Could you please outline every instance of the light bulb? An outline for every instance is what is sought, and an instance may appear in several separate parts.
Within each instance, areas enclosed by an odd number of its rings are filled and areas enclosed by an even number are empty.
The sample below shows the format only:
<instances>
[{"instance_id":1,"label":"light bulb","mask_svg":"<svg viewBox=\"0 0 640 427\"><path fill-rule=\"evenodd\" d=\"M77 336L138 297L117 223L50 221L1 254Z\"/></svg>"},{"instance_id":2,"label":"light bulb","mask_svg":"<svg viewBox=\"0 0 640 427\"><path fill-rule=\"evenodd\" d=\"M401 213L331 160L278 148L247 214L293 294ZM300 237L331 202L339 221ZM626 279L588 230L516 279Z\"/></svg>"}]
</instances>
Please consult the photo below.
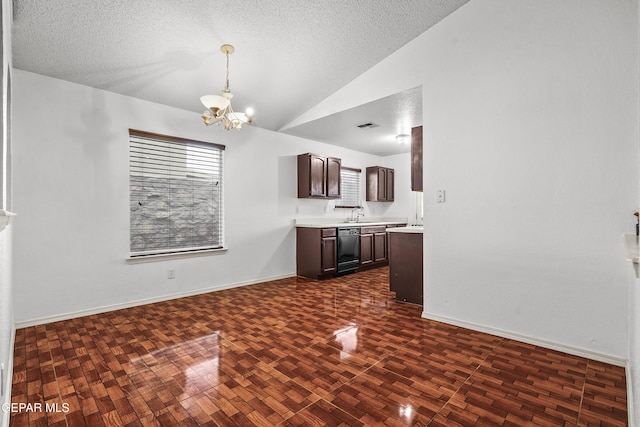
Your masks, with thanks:
<instances>
[{"instance_id":1,"label":"light bulb","mask_svg":"<svg viewBox=\"0 0 640 427\"><path fill-rule=\"evenodd\" d=\"M410 141L410 135L406 134L399 134L401 135L397 135L396 138L397 143L402 144L406 143Z\"/></svg>"}]
</instances>

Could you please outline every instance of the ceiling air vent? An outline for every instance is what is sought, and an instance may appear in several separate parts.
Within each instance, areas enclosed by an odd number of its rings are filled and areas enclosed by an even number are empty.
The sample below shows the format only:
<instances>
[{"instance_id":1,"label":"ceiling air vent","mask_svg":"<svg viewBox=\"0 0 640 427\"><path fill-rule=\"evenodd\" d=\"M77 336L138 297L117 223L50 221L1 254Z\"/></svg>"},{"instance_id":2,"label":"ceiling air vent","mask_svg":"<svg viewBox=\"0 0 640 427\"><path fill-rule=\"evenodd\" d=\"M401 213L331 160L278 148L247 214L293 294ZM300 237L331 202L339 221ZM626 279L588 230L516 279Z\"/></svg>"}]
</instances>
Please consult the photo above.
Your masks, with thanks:
<instances>
[{"instance_id":1,"label":"ceiling air vent","mask_svg":"<svg viewBox=\"0 0 640 427\"><path fill-rule=\"evenodd\" d=\"M369 122L367 123L361 124L357 126L357 127L361 129L365 129L379 127L379 125L371 122Z\"/></svg>"}]
</instances>

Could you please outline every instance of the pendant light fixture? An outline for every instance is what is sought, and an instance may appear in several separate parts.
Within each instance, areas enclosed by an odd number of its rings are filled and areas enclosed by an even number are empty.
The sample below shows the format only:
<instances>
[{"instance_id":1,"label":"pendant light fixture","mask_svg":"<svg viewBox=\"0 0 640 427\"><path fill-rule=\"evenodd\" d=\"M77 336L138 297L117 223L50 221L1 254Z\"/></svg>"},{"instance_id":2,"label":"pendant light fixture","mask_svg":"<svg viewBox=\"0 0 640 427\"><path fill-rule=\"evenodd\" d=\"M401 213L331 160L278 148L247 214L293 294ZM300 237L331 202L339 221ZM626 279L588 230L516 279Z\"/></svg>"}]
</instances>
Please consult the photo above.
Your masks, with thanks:
<instances>
[{"instance_id":1,"label":"pendant light fixture","mask_svg":"<svg viewBox=\"0 0 640 427\"><path fill-rule=\"evenodd\" d=\"M243 124L251 124L254 117L252 109L247 109L246 113L234 112L231 106L231 99L233 95L229 90L229 55L233 53L235 49L231 44L223 44L220 49L226 56L226 83L221 95L205 95L200 98L203 105L207 108L202 115L205 125L222 124L226 130L235 129L241 129Z\"/></svg>"}]
</instances>

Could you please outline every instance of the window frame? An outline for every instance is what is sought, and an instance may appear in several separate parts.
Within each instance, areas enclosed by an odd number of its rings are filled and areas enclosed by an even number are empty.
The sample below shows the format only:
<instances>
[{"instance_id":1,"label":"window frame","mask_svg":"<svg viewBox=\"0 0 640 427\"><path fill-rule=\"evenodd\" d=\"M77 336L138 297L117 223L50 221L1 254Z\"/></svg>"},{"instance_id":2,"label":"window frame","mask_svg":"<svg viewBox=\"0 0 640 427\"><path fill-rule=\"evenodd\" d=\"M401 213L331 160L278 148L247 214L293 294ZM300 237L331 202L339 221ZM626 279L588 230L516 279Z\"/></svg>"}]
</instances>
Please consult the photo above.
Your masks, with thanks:
<instances>
[{"instance_id":1,"label":"window frame","mask_svg":"<svg viewBox=\"0 0 640 427\"><path fill-rule=\"evenodd\" d=\"M155 133L129 128L129 254L128 261L148 261L156 259L161 259L169 257L177 257L199 255L204 255L226 251L225 240L225 220L224 193L224 153L226 148L224 145L210 142ZM219 168L219 185L221 186L219 192L219 236L217 245L210 245L198 247L179 247L175 246L167 249L152 249L144 251L134 251L132 243L133 231L133 222L131 203L134 201L131 188L132 183L131 179L132 175L132 138L146 139L161 142L175 144L181 144L192 147L205 147L219 152L220 159L216 166ZM212 212L212 218L216 217Z\"/></svg>"},{"instance_id":2,"label":"window frame","mask_svg":"<svg viewBox=\"0 0 640 427\"><path fill-rule=\"evenodd\" d=\"M362 169L344 166L341 166L341 189L340 187L341 194L340 198L336 200L335 208L340 209L346 209L361 208L363 207L361 202L362 198L361 191L362 188L361 183L361 179ZM343 179L342 174L343 170L351 172L356 172L358 175L358 189L357 200L360 201L358 205L351 205L341 204L345 195L343 184L348 180Z\"/></svg>"}]
</instances>

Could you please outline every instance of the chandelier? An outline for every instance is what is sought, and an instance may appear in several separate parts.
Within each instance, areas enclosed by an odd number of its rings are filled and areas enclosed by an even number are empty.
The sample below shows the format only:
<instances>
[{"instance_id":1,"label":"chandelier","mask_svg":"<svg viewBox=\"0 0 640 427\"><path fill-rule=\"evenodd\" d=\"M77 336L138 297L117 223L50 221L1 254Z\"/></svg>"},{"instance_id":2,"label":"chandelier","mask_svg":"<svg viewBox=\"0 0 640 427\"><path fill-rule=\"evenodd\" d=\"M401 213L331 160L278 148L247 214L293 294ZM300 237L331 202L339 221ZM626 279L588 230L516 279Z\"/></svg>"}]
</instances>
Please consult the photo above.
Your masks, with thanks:
<instances>
[{"instance_id":1,"label":"chandelier","mask_svg":"<svg viewBox=\"0 0 640 427\"><path fill-rule=\"evenodd\" d=\"M243 124L251 124L254 117L253 111L247 108L246 113L234 112L231 106L231 99L233 95L229 90L229 55L233 53L235 49L231 44L223 44L220 49L226 56L226 83L221 95L205 95L200 98L203 105L207 108L202 115L203 120L205 125L222 124L226 130L235 129L241 129Z\"/></svg>"}]
</instances>

